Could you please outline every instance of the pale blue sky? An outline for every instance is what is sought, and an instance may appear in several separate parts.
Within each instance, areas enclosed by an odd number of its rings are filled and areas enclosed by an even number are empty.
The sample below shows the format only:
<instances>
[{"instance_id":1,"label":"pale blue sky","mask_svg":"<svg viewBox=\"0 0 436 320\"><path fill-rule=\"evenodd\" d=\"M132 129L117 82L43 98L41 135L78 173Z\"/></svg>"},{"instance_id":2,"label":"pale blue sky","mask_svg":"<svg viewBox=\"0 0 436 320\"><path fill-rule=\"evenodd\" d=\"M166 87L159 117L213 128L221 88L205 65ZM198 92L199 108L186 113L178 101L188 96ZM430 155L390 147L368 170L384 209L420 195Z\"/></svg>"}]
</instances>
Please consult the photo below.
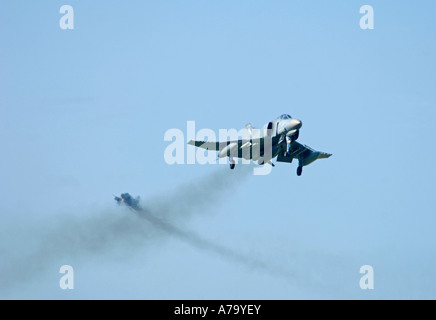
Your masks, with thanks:
<instances>
[{"instance_id":1,"label":"pale blue sky","mask_svg":"<svg viewBox=\"0 0 436 320\"><path fill-rule=\"evenodd\" d=\"M434 196L435 183L433 122L436 116L436 26L434 1L260 1L56 1L3 1L0 6L0 134L2 149L0 160L0 216L4 233L0 251L17 255L17 259L4 259L1 265L15 268L19 257L31 265L37 258L44 271L0 291L1 298L287 299L295 298L436 298L436 252ZM299 141L334 155L305 168L302 177L295 176L296 164L278 164L269 176L237 176L225 166L167 165L162 156L168 143L163 140L165 131L175 127L185 131L187 120L195 120L198 129L242 128L248 121L259 127L285 112L304 121ZM125 192L141 195L144 206L154 206L156 198L184 202L177 224L214 242L288 270L295 275L287 280L193 247L164 235L153 236L152 227L148 241L120 241L106 236L104 226L96 231L107 243L108 249L89 253L78 250L70 255L68 249L78 227L94 234L92 219L107 214L108 219L130 214L114 206L111 194ZM67 240L60 242L66 249L43 257L29 259L30 245L48 244L65 230ZM72 264L76 271L76 289L70 292L61 291L58 286L60 264ZM359 289L359 267L366 264L374 266L376 276L374 292ZM372 4L375 11L375 30L364 31L359 28L360 5ZM66 3L75 9L75 29L66 31L59 29L59 8ZM209 195L200 200L179 194L192 186ZM226 186L214 186L218 171ZM201 200L207 202L191 208L188 203ZM63 216L75 222L72 228Z\"/></svg>"}]
</instances>

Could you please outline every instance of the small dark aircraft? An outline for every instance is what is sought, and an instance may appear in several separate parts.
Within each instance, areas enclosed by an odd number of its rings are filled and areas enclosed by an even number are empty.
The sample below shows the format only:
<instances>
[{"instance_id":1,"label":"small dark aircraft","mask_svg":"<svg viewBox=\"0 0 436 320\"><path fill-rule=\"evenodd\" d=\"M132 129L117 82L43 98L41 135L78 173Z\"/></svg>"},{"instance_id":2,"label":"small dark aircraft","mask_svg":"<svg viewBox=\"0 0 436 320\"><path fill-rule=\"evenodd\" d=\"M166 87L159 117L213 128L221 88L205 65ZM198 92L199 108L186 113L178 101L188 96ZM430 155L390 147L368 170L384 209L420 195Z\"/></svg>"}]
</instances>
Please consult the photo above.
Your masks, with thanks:
<instances>
[{"instance_id":1,"label":"small dark aircraft","mask_svg":"<svg viewBox=\"0 0 436 320\"><path fill-rule=\"evenodd\" d=\"M114 196L115 201L120 205L124 204L125 205L132 209L136 210L137 211L142 209L139 204L140 201L140 197L133 198L129 193L122 193L120 197Z\"/></svg>"}]
</instances>

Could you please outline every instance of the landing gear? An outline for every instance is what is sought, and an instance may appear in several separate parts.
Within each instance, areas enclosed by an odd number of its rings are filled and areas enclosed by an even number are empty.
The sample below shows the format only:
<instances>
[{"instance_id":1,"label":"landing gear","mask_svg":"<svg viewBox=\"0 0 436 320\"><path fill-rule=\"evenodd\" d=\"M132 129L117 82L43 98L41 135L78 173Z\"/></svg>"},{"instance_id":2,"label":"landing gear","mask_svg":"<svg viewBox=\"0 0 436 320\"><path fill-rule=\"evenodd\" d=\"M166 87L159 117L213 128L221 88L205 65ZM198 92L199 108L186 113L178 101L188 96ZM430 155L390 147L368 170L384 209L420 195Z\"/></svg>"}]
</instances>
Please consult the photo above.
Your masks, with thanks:
<instances>
[{"instance_id":1,"label":"landing gear","mask_svg":"<svg viewBox=\"0 0 436 320\"><path fill-rule=\"evenodd\" d=\"M297 176L301 176L302 174L303 167L302 166L298 166L297 171Z\"/></svg>"},{"instance_id":2,"label":"landing gear","mask_svg":"<svg viewBox=\"0 0 436 320\"><path fill-rule=\"evenodd\" d=\"M290 157L291 153L290 150L291 152L291 147L292 139L290 137L286 137L286 150L283 155L284 155L285 159L286 158ZM291 161L292 163L292 158Z\"/></svg>"},{"instance_id":3,"label":"landing gear","mask_svg":"<svg viewBox=\"0 0 436 320\"><path fill-rule=\"evenodd\" d=\"M235 161L234 160L230 160L230 168L232 171L235 167Z\"/></svg>"}]
</instances>

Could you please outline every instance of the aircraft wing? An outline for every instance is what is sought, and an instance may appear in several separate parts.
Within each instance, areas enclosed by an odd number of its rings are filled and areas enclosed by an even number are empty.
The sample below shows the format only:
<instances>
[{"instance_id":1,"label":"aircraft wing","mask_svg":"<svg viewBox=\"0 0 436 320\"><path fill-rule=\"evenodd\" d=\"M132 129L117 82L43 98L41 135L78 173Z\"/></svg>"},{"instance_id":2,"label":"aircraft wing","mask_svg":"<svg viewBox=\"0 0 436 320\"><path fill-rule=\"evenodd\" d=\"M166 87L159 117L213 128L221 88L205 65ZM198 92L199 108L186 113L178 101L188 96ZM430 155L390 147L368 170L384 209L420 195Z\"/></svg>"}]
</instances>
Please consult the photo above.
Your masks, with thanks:
<instances>
[{"instance_id":1,"label":"aircraft wing","mask_svg":"<svg viewBox=\"0 0 436 320\"><path fill-rule=\"evenodd\" d=\"M188 144L197 147L209 150L219 151L231 144L238 144L238 149L243 148L257 144L263 145L263 137L253 137L253 131L254 127L249 123L246 125L247 135L246 139L242 139L230 141L222 142L200 141L189 140Z\"/></svg>"},{"instance_id":2,"label":"aircraft wing","mask_svg":"<svg viewBox=\"0 0 436 320\"><path fill-rule=\"evenodd\" d=\"M210 150L219 151L221 150L228 145L232 143L237 143L239 147L242 145L242 140L237 140L225 142L220 142L200 141L196 141L190 140L187 144L191 145L205 149Z\"/></svg>"},{"instance_id":3,"label":"aircraft wing","mask_svg":"<svg viewBox=\"0 0 436 320\"><path fill-rule=\"evenodd\" d=\"M295 141L296 142L292 142L290 155L286 156L280 153L276 160L279 162L292 162L293 159L297 159L301 157L304 158L311 158L318 159L329 158L332 154L327 153L323 152L317 151L305 145L299 143Z\"/></svg>"}]
</instances>

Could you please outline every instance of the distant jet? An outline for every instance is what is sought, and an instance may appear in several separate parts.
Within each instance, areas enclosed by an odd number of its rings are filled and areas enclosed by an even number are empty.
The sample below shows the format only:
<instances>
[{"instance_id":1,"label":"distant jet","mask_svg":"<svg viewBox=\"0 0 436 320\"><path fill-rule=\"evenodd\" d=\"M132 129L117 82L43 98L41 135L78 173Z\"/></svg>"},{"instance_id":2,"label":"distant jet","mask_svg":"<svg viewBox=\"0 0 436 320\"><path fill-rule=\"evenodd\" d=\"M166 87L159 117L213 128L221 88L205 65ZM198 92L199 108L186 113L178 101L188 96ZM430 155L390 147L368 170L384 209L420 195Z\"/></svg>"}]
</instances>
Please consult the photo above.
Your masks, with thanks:
<instances>
[{"instance_id":1,"label":"distant jet","mask_svg":"<svg viewBox=\"0 0 436 320\"><path fill-rule=\"evenodd\" d=\"M299 131L302 126L302 121L292 118L289 114L284 114L275 120L269 122L262 127L258 136L253 136L253 128L251 124L247 124L246 127L249 137L245 139L223 142L197 141L190 140L188 144L209 150L219 151L218 158L229 157L230 163L230 169L235 169L235 162L233 157L242 158L255 161L261 165L268 163L274 167L274 165L271 160L277 157L277 162L283 162L292 163L293 159L298 159L297 176L302 175L303 166L306 166L318 159L329 158L332 154L317 151L296 141L299 137ZM264 141L267 136L271 139L271 152L265 152L264 147Z\"/></svg>"},{"instance_id":2,"label":"distant jet","mask_svg":"<svg viewBox=\"0 0 436 320\"><path fill-rule=\"evenodd\" d=\"M122 205L123 204L137 211L141 210L142 209L139 204L140 200L140 197L134 198L128 193L122 193L120 197L114 196L115 202L116 200L119 205Z\"/></svg>"}]
</instances>

